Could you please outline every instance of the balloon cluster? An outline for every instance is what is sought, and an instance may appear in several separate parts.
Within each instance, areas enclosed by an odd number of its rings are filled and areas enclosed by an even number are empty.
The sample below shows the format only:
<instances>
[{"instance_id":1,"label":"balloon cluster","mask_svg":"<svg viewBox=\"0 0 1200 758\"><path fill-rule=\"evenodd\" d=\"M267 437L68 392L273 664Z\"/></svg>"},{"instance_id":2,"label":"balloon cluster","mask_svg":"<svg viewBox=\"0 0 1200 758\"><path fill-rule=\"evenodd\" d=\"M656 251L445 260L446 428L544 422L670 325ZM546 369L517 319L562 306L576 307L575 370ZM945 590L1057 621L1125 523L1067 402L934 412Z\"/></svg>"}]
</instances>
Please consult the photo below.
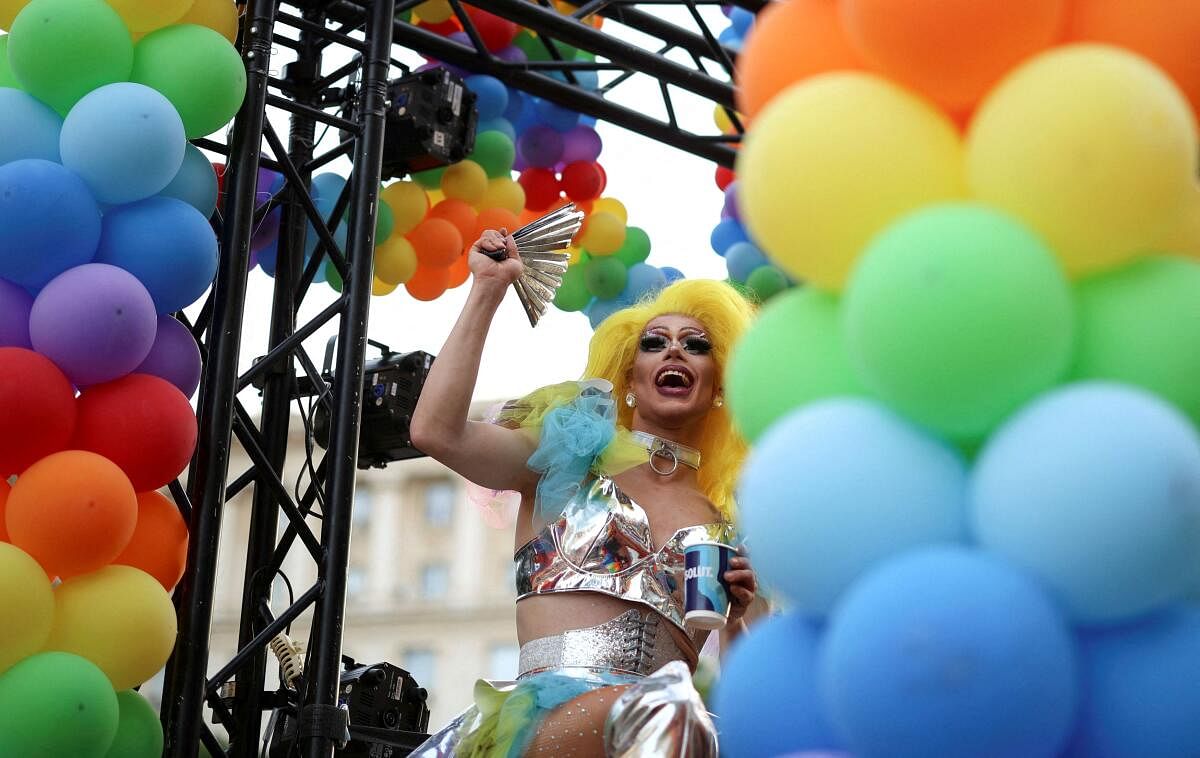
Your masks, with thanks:
<instances>
[{"instance_id":1,"label":"balloon cluster","mask_svg":"<svg viewBox=\"0 0 1200 758\"><path fill-rule=\"evenodd\" d=\"M725 750L732 756L772 756L806 750L844 751L855 756L1189 756L1197 749L1194 715L1200 708L1200 433L1200 262L1200 187L1195 176L1200 75L1189 53L1200 40L1200 7L1163 1L788 0L762 12L739 59L739 100L751 126L738 161L738 206L749 232L784 271L813 285L775 297L733 354L726 386L732 414L755 448L742 474L738 495L748 541L760 576L791 608L750 633L731 653L714 696Z\"/></svg>"},{"instance_id":2,"label":"balloon cluster","mask_svg":"<svg viewBox=\"0 0 1200 758\"><path fill-rule=\"evenodd\" d=\"M721 45L734 51L740 53L745 43L746 38L753 26L756 18L754 13L739 6L723 5L722 10L731 24L719 33L717 40Z\"/></svg>"},{"instance_id":3,"label":"balloon cluster","mask_svg":"<svg viewBox=\"0 0 1200 758\"><path fill-rule=\"evenodd\" d=\"M0 630L0 755L157 756L162 750L162 734L151 706L132 689L159 671L173 648L176 622L169 592L183 574L188 531L174 503L156 492L186 468L196 442L196 420L188 399L199 383L201 354L189 330L171 315L201 297L217 270L217 241L208 220L216 205L217 179L208 160L186 140L216 131L234 115L245 93L244 67L230 42L237 30L236 6L216 0L3 0L0 8L0 98L0 443L0 610L7 621Z\"/></svg>"},{"instance_id":4,"label":"balloon cluster","mask_svg":"<svg viewBox=\"0 0 1200 758\"><path fill-rule=\"evenodd\" d=\"M772 263L756 242L752 240L743 222L738 205L738 181L732 177L723 187L724 197L720 220L711 233L710 242L715 252L724 258L730 282L747 291L757 302L764 302L795 285L782 269ZM718 118L718 127L723 124ZM724 111L717 111L723 117Z\"/></svg>"}]
</instances>

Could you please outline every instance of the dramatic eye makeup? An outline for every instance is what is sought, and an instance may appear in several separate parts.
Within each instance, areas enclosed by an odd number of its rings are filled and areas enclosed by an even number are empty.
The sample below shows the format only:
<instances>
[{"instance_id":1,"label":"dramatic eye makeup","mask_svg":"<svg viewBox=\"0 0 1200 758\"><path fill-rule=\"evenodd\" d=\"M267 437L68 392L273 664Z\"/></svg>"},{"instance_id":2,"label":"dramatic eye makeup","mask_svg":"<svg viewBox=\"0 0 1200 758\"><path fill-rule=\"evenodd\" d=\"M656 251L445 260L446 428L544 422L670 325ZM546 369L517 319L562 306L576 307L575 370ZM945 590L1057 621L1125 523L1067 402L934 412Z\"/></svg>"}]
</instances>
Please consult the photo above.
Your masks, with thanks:
<instances>
[{"instance_id":1,"label":"dramatic eye makeup","mask_svg":"<svg viewBox=\"0 0 1200 758\"><path fill-rule=\"evenodd\" d=\"M712 350L712 345L708 338L701 334L687 334L680 339L681 346L685 352L695 355L708 355ZM639 348L642 352L651 353L662 352L670 346L671 341L667 334L651 332L642 335L639 344Z\"/></svg>"}]
</instances>

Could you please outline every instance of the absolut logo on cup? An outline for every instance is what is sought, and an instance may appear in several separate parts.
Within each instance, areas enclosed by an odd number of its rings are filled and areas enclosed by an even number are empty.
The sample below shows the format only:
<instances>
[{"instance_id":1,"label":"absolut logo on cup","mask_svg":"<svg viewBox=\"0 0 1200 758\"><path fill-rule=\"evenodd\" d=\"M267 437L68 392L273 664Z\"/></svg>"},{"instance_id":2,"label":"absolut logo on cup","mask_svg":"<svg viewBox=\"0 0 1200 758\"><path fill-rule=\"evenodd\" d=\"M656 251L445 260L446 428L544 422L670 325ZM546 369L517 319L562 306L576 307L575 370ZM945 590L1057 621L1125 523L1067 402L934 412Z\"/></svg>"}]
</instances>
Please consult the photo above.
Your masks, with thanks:
<instances>
[{"instance_id":1,"label":"absolut logo on cup","mask_svg":"<svg viewBox=\"0 0 1200 758\"><path fill-rule=\"evenodd\" d=\"M724 626L729 612L728 587L723 577L729 566L729 559L735 554L732 547L717 543L701 543L685 549L684 593L685 607L685 623L697 629L719 629Z\"/></svg>"}]
</instances>

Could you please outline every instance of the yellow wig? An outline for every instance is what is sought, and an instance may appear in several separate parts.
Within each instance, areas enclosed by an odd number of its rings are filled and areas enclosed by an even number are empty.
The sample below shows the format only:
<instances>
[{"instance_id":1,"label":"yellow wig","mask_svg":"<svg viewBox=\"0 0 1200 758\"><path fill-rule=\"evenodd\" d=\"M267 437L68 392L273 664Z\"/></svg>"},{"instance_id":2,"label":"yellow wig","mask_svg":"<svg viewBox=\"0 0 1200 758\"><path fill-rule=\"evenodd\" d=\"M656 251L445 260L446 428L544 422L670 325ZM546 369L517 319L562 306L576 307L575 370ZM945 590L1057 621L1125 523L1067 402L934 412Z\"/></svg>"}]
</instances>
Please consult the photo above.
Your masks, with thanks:
<instances>
[{"instance_id":1,"label":"yellow wig","mask_svg":"<svg viewBox=\"0 0 1200 758\"><path fill-rule=\"evenodd\" d=\"M723 386L725 368L733 347L753 320L754 308L732 287L722 282L698 279L677 281L653 297L611 315L597 327L590 342L588 362L584 374L585 379L603 378L613 385L613 397L618 399L618 425L629 429L633 411L621 402L628 390L628 378L633 365L639 340L648 322L661 315L677 314L696 319L703 324L712 343L717 370L716 388ZM702 458L698 481L702 491L727 518L732 519L734 514L733 492L737 476L747 451L747 445L735 428L726 406L709 410L702 433L700 447Z\"/></svg>"}]
</instances>

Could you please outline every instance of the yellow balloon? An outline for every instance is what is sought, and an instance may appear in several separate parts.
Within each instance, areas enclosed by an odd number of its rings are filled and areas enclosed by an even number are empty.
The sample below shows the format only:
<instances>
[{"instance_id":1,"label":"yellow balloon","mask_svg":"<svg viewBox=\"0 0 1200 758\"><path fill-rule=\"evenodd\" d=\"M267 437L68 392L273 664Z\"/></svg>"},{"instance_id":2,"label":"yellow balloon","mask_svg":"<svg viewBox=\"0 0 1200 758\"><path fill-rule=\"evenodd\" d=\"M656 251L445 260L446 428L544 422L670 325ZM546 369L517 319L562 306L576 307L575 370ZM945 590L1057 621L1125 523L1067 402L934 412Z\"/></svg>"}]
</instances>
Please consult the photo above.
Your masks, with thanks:
<instances>
[{"instance_id":1,"label":"yellow balloon","mask_svg":"<svg viewBox=\"0 0 1200 758\"><path fill-rule=\"evenodd\" d=\"M401 235L393 235L375 250L375 274L377 281L393 285L397 285L409 281L415 273L418 263L413 245Z\"/></svg>"},{"instance_id":2,"label":"yellow balloon","mask_svg":"<svg viewBox=\"0 0 1200 758\"><path fill-rule=\"evenodd\" d=\"M488 180L488 186L478 204L478 210L495 207L504 208L515 214L519 215L524 208L525 202L525 193L523 187L517 182L507 177L499 177Z\"/></svg>"},{"instance_id":3,"label":"yellow balloon","mask_svg":"<svg viewBox=\"0 0 1200 758\"><path fill-rule=\"evenodd\" d=\"M176 631L176 617L170 598L159 582L141 570L122 565L111 565L97 571L68 580L55 590L55 615L53 628L43 650L69 652L85 657L106 673L116 690L124 690L141 684L153 677L165 664L174 646Z\"/></svg>"},{"instance_id":4,"label":"yellow balloon","mask_svg":"<svg viewBox=\"0 0 1200 758\"><path fill-rule=\"evenodd\" d=\"M488 188L489 181L485 171L479 164L471 160L464 160L448 167L442 176L440 186L445 197L459 199L473 205L481 201Z\"/></svg>"},{"instance_id":5,"label":"yellow balloon","mask_svg":"<svg viewBox=\"0 0 1200 758\"><path fill-rule=\"evenodd\" d=\"M582 248L572 245L565 250L568 255L568 265L574 265L578 263L582 256Z\"/></svg>"},{"instance_id":6,"label":"yellow balloon","mask_svg":"<svg viewBox=\"0 0 1200 758\"><path fill-rule=\"evenodd\" d=\"M592 208L592 213L609 213L620 219L623 224L628 224L628 215L627 210L623 204L615 198L609 197L601 197L594 201Z\"/></svg>"},{"instance_id":7,"label":"yellow balloon","mask_svg":"<svg viewBox=\"0 0 1200 758\"><path fill-rule=\"evenodd\" d=\"M717 105L714 110L714 123L721 133L726 134L732 134L737 131L728 113L724 107ZM741 114L737 114L740 122L745 126L745 121L742 119Z\"/></svg>"},{"instance_id":8,"label":"yellow balloon","mask_svg":"<svg viewBox=\"0 0 1200 758\"><path fill-rule=\"evenodd\" d=\"M6 542L0 542L0 610L7 621L0 624L0 674L14 664L41 650L50 633L54 617L54 597L49 579L38 563L24 551Z\"/></svg>"},{"instance_id":9,"label":"yellow balloon","mask_svg":"<svg viewBox=\"0 0 1200 758\"><path fill-rule=\"evenodd\" d=\"M0 29L7 31L11 28L11 25L16 16L30 0L0 0Z\"/></svg>"},{"instance_id":10,"label":"yellow balloon","mask_svg":"<svg viewBox=\"0 0 1200 758\"><path fill-rule=\"evenodd\" d=\"M384 296L390 294L397 289L398 285L385 282L376 277L373 281L372 288L372 296Z\"/></svg>"},{"instance_id":11,"label":"yellow balloon","mask_svg":"<svg viewBox=\"0 0 1200 758\"><path fill-rule=\"evenodd\" d=\"M1122 49L1099 45L1073 45L1039 55L1015 70L988 95L974 116L967 140L967 178L975 197L1015 214L1044 236L1072 275L1114 266L1135 256L1168 234L1185 208L1197 163L1197 130L1188 103L1168 77L1147 61Z\"/></svg>"},{"instance_id":12,"label":"yellow balloon","mask_svg":"<svg viewBox=\"0 0 1200 758\"><path fill-rule=\"evenodd\" d=\"M448 20L453 14L453 10L446 0L429 0L419 4L413 10L414 14L421 20L434 24L439 24Z\"/></svg>"},{"instance_id":13,"label":"yellow balloon","mask_svg":"<svg viewBox=\"0 0 1200 758\"><path fill-rule=\"evenodd\" d=\"M955 127L948 118L925 101L886 80L868 74L841 72L812 77L781 92L754 120L737 161L739 204L751 233L773 260L794 277L828 290L840 290L868 240L899 216L926 204L963 196L962 147Z\"/></svg>"},{"instance_id":14,"label":"yellow balloon","mask_svg":"<svg viewBox=\"0 0 1200 758\"><path fill-rule=\"evenodd\" d=\"M236 42L239 25L239 18L237 5L231 0L194 0L192 7L174 23L183 24L195 24L205 26L218 32L232 43Z\"/></svg>"},{"instance_id":15,"label":"yellow balloon","mask_svg":"<svg viewBox=\"0 0 1200 758\"><path fill-rule=\"evenodd\" d=\"M194 0L105 0L120 15L131 32L144 34L177 22L192 6Z\"/></svg>"},{"instance_id":16,"label":"yellow balloon","mask_svg":"<svg viewBox=\"0 0 1200 758\"><path fill-rule=\"evenodd\" d=\"M399 181L385 187L381 194L382 198L392 210L394 222L392 237L407 234L423 220L430 206L429 200L424 188L412 181Z\"/></svg>"},{"instance_id":17,"label":"yellow balloon","mask_svg":"<svg viewBox=\"0 0 1200 758\"><path fill-rule=\"evenodd\" d=\"M626 231L625 224L616 216L608 212L593 212L586 218L578 239L579 245L587 250L590 254L599 255L609 255L617 251L624 242Z\"/></svg>"},{"instance_id":18,"label":"yellow balloon","mask_svg":"<svg viewBox=\"0 0 1200 758\"><path fill-rule=\"evenodd\" d=\"M1156 251L1181 253L1200 259L1200 186L1194 188L1182 211L1166 235L1152 248Z\"/></svg>"}]
</instances>

